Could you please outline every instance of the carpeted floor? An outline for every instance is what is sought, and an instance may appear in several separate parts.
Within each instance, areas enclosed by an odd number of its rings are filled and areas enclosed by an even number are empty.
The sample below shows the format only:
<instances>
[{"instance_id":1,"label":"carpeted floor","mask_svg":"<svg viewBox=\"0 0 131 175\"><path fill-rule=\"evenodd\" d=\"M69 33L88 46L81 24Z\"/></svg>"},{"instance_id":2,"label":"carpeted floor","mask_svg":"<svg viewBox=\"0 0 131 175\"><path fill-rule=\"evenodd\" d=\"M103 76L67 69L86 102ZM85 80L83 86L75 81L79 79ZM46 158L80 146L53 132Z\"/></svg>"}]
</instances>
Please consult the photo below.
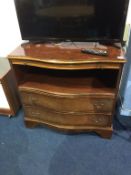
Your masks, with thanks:
<instances>
[{"instance_id":1,"label":"carpeted floor","mask_svg":"<svg viewBox=\"0 0 131 175\"><path fill-rule=\"evenodd\" d=\"M115 122L115 128L113 136L111 140L103 139L98 136L94 134L87 134L67 135L55 132L51 130L42 127L31 129L25 128L23 120L23 113L24 112L20 111L17 117L11 118L0 116L0 175L131 175L131 132L124 130L124 128L120 126L120 124Z\"/></svg>"}]
</instances>

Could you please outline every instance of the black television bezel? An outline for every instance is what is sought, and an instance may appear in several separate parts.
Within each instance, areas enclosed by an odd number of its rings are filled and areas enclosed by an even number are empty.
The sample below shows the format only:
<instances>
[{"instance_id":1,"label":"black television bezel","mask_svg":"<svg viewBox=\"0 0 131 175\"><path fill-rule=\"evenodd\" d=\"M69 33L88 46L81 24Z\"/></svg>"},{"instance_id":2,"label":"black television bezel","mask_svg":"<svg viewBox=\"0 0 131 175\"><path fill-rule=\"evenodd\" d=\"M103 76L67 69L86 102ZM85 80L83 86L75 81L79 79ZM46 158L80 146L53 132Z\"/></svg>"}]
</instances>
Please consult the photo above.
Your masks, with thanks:
<instances>
[{"instance_id":1,"label":"black television bezel","mask_svg":"<svg viewBox=\"0 0 131 175\"><path fill-rule=\"evenodd\" d=\"M128 11L128 7L129 3L130 0L124 0L126 1L125 4L125 8L122 22L121 27L122 25L120 35L121 36L118 40L118 38L114 39L116 38L96 38L91 39L91 38L89 39L84 37L82 38L77 37L75 38L71 37L73 38L63 37L45 37L47 36L41 37L25 37L23 36L21 26L19 22L19 18L18 11L16 3L17 0L14 0L15 10L16 8L16 14L18 19L19 27L21 35L22 40L27 40L31 42L55 42L68 41L77 42L75 41L82 42L95 42L110 43L124 43L124 40L123 40L125 28L127 15Z\"/></svg>"}]
</instances>

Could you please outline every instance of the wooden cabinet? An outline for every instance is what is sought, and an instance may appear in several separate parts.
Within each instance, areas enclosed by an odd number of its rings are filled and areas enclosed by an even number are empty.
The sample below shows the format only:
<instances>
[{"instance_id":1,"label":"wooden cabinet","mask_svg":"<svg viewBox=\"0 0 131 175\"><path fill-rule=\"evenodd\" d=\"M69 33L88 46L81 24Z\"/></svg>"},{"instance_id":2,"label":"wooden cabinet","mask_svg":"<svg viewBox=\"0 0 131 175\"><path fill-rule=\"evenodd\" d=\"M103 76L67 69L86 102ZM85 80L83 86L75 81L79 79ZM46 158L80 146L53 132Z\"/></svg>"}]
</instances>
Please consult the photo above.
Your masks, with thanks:
<instances>
[{"instance_id":1,"label":"wooden cabinet","mask_svg":"<svg viewBox=\"0 0 131 175\"><path fill-rule=\"evenodd\" d=\"M38 44L27 43L20 46L8 56L16 75L19 91L25 114L25 124L29 127L35 126L41 124L60 130L70 132L81 132L94 131L104 137L109 138L112 134L112 123L115 106L123 64L125 63L124 55L121 49L111 46L103 46L109 51L109 57L95 56L81 53L81 46L72 48L69 44L67 48L57 45L48 43Z\"/></svg>"},{"instance_id":2,"label":"wooden cabinet","mask_svg":"<svg viewBox=\"0 0 131 175\"><path fill-rule=\"evenodd\" d=\"M17 88L16 84L16 80L14 76L13 71L10 66L9 61L5 58L0 58L0 114L2 114L10 116L15 115L20 106L20 102Z\"/></svg>"}]
</instances>

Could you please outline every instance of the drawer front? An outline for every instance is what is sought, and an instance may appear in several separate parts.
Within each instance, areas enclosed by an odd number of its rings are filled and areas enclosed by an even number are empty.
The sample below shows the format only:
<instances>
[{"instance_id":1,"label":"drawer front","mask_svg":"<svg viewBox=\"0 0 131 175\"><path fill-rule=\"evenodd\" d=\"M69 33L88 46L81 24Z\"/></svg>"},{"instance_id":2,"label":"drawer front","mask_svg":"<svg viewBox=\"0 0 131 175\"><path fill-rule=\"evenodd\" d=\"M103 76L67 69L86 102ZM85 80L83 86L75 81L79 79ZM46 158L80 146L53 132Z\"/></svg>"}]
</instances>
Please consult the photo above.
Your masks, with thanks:
<instances>
[{"instance_id":1,"label":"drawer front","mask_svg":"<svg viewBox=\"0 0 131 175\"><path fill-rule=\"evenodd\" d=\"M103 127L107 126L111 126L111 116L109 115L96 114L80 113L64 113L56 112L42 108L38 107L39 108L33 107L26 107L28 106L24 107L25 113L25 117L28 118L40 121L46 124L58 125L69 126L99 126Z\"/></svg>"},{"instance_id":2,"label":"drawer front","mask_svg":"<svg viewBox=\"0 0 131 175\"><path fill-rule=\"evenodd\" d=\"M114 99L112 98L98 98L86 95L84 96L81 95L77 96L64 96L60 95L58 96L44 93L40 94L35 92L25 92L21 91L21 98L24 105L33 105L42 107L50 109L55 111L72 112L82 112L105 113L112 113Z\"/></svg>"}]
</instances>

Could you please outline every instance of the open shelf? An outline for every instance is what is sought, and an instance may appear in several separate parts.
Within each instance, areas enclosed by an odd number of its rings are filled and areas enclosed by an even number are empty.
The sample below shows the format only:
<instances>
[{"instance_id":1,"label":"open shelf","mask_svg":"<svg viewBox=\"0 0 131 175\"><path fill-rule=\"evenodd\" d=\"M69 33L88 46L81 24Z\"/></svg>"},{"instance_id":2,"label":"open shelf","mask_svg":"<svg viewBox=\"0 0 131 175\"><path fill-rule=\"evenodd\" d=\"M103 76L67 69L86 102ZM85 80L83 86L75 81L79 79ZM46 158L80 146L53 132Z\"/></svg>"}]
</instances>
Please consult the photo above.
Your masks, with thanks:
<instances>
[{"instance_id":1,"label":"open shelf","mask_svg":"<svg viewBox=\"0 0 131 175\"><path fill-rule=\"evenodd\" d=\"M69 71L55 70L55 71L43 69L38 68L29 66L21 66L15 65L16 72L18 67L19 72L17 72L18 85L20 89L21 88L35 89L49 93L70 94L77 94L81 95L90 94L110 95L115 96L115 94L118 72L117 70L100 69L90 70L83 70Z\"/></svg>"}]
</instances>

